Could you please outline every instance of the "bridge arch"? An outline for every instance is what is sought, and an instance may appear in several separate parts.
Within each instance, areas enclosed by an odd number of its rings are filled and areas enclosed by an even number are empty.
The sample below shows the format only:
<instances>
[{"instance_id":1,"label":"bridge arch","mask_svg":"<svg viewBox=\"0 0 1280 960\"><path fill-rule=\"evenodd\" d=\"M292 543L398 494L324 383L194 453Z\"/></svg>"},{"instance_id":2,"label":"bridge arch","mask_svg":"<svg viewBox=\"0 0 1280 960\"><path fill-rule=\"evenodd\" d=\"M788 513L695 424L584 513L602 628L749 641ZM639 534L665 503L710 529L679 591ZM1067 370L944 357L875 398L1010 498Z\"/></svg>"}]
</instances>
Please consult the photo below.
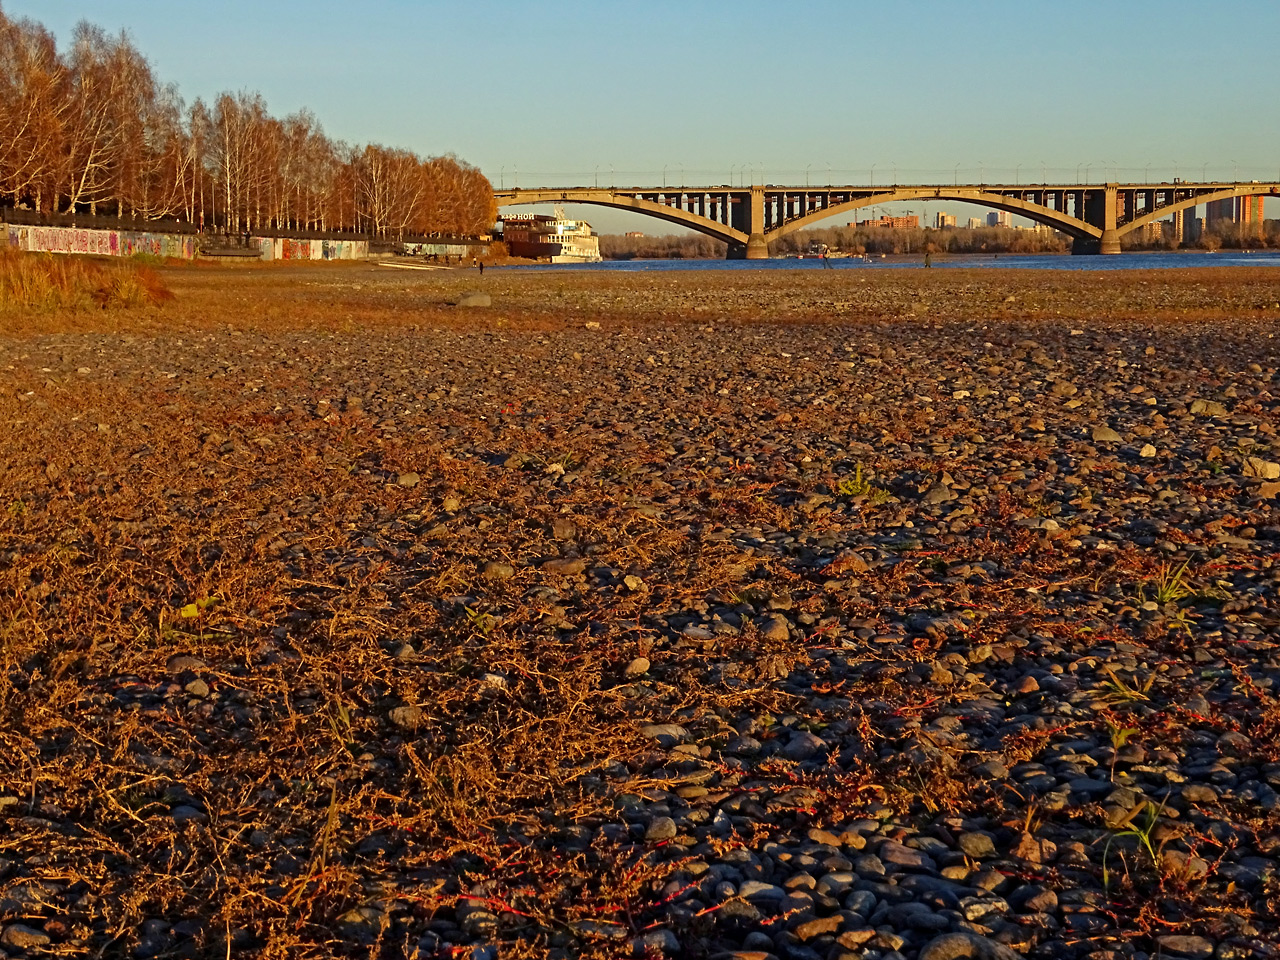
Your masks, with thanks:
<instances>
[{"instance_id":1,"label":"bridge arch","mask_svg":"<svg viewBox=\"0 0 1280 960\"><path fill-rule=\"evenodd\" d=\"M786 222L764 235L767 241L771 241L836 215L886 203L917 200L936 200L968 203L1008 211L1051 226L1075 238L1086 240L1101 238L1103 232L1100 228L1056 210L1016 198L980 191L929 187L925 188L893 188L868 197L862 197L826 208Z\"/></svg>"},{"instance_id":2,"label":"bridge arch","mask_svg":"<svg viewBox=\"0 0 1280 960\"><path fill-rule=\"evenodd\" d=\"M1117 228L1117 235L1123 236L1176 212L1192 209L1200 204L1211 203L1219 200L1250 196L1278 196L1276 188L1268 186L1264 190L1252 184L1236 184L1215 192L1192 197L1151 210Z\"/></svg>"},{"instance_id":3,"label":"bridge arch","mask_svg":"<svg viewBox=\"0 0 1280 960\"><path fill-rule=\"evenodd\" d=\"M748 243L748 234L718 222L674 207L626 194L618 194L608 190L580 189L576 190L522 190L510 193L497 192L495 196L498 207L544 203L566 203L598 205L637 212L700 232L731 245Z\"/></svg>"}]
</instances>

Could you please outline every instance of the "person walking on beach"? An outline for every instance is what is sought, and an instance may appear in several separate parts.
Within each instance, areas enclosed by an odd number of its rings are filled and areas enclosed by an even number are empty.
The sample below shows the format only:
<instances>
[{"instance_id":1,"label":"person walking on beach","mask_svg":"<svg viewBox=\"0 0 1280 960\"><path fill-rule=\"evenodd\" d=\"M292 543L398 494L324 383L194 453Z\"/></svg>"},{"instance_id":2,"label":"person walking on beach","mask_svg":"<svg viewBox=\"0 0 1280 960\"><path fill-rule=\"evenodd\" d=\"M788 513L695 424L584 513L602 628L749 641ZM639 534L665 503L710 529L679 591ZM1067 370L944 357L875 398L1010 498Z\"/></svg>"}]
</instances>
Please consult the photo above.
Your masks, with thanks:
<instances>
[{"instance_id":1,"label":"person walking on beach","mask_svg":"<svg viewBox=\"0 0 1280 960\"><path fill-rule=\"evenodd\" d=\"M484 264L481 260L478 265L480 275L483 276L484 268Z\"/></svg>"},{"instance_id":2,"label":"person walking on beach","mask_svg":"<svg viewBox=\"0 0 1280 960\"><path fill-rule=\"evenodd\" d=\"M924 258L924 268L931 268L931 253L927 251Z\"/></svg>"}]
</instances>

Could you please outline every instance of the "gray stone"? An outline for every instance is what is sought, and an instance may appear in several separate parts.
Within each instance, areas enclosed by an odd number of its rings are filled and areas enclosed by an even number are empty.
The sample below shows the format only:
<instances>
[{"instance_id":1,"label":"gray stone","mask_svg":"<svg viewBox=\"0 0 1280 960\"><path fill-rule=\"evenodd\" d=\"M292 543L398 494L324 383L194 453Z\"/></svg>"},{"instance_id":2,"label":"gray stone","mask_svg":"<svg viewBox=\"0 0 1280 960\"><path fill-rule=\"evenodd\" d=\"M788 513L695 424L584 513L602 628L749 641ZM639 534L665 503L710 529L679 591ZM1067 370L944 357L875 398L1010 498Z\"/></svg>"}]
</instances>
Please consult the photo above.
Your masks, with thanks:
<instances>
[{"instance_id":1,"label":"gray stone","mask_svg":"<svg viewBox=\"0 0 1280 960\"><path fill-rule=\"evenodd\" d=\"M169 658L166 662L166 671L171 675L177 675L189 671L194 672L208 669L205 662L193 656L182 654L177 654Z\"/></svg>"},{"instance_id":2,"label":"gray stone","mask_svg":"<svg viewBox=\"0 0 1280 960\"><path fill-rule=\"evenodd\" d=\"M419 707L408 705L403 705L391 709L388 713L389 720L399 728L412 731L418 729L423 723L425 719L425 714Z\"/></svg>"},{"instance_id":3,"label":"gray stone","mask_svg":"<svg viewBox=\"0 0 1280 960\"><path fill-rule=\"evenodd\" d=\"M1201 415L1213 417L1226 417L1228 412L1222 403L1215 401L1208 401L1201 399L1194 400L1190 407L1190 413L1197 415Z\"/></svg>"},{"instance_id":4,"label":"gray stone","mask_svg":"<svg viewBox=\"0 0 1280 960\"><path fill-rule=\"evenodd\" d=\"M406 488L414 488L419 484L420 480L419 474L412 472L407 472L399 474L396 481L398 486Z\"/></svg>"},{"instance_id":5,"label":"gray stone","mask_svg":"<svg viewBox=\"0 0 1280 960\"><path fill-rule=\"evenodd\" d=\"M1093 441L1101 443L1115 443L1122 442L1123 438L1113 429L1105 425L1097 425L1092 428L1091 435Z\"/></svg>"},{"instance_id":6,"label":"gray stone","mask_svg":"<svg viewBox=\"0 0 1280 960\"><path fill-rule=\"evenodd\" d=\"M761 636L765 639L776 642L787 641L790 637L789 624L785 618L778 616L767 618L760 627Z\"/></svg>"},{"instance_id":7,"label":"gray stone","mask_svg":"<svg viewBox=\"0 0 1280 960\"><path fill-rule=\"evenodd\" d=\"M651 841L663 841L673 839L677 834L677 827L673 819L669 817L658 817L650 822L645 833L645 839Z\"/></svg>"},{"instance_id":8,"label":"gray stone","mask_svg":"<svg viewBox=\"0 0 1280 960\"><path fill-rule=\"evenodd\" d=\"M651 664L648 658L644 657L637 657L630 662L625 669L625 676L632 678L642 676L649 671Z\"/></svg>"},{"instance_id":9,"label":"gray stone","mask_svg":"<svg viewBox=\"0 0 1280 960\"><path fill-rule=\"evenodd\" d=\"M1021 960L1020 955L1006 946L974 933L960 932L946 934L933 940L920 950L917 960Z\"/></svg>"},{"instance_id":10,"label":"gray stone","mask_svg":"<svg viewBox=\"0 0 1280 960\"><path fill-rule=\"evenodd\" d=\"M515 575L515 569L513 565L505 562L492 560L485 563L482 569L482 575L489 579L502 580L509 579Z\"/></svg>"},{"instance_id":11,"label":"gray stone","mask_svg":"<svg viewBox=\"0 0 1280 960\"><path fill-rule=\"evenodd\" d=\"M1156 938L1161 949L1170 953L1199 960L1206 960L1213 956L1215 948L1214 942L1203 937L1188 935L1167 935Z\"/></svg>"},{"instance_id":12,"label":"gray stone","mask_svg":"<svg viewBox=\"0 0 1280 960\"><path fill-rule=\"evenodd\" d=\"M5 946L23 950L40 948L51 944L51 938L42 931L22 924L13 924L5 928L0 940Z\"/></svg>"},{"instance_id":13,"label":"gray stone","mask_svg":"<svg viewBox=\"0 0 1280 960\"><path fill-rule=\"evenodd\" d=\"M879 847L876 852L881 861L906 868L936 871L936 865L932 858L921 851L891 840L886 840Z\"/></svg>"},{"instance_id":14,"label":"gray stone","mask_svg":"<svg viewBox=\"0 0 1280 960\"><path fill-rule=\"evenodd\" d=\"M961 834L958 839L959 846L966 855L974 859L980 859L995 856L997 852L991 835L984 832L967 832Z\"/></svg>"},{"instance_id":15,"label":"gray stone","mask_svg":"<svg viewBox=\"0 0 1280 960\"><path fill-rule=\"evenodd\" d=\"M1210 786L1203 784L1189 783L1182 786L1180 793L1182 799L1189 803L1202 804L1209 804L1215 802L1218 798L1217 792Z\"/></svg>"},{"instance_id":16,"label":"gray stone","mask_svg":"<svg viewBox=\"0 0 1280 960\"><path fill-rule=\"evenodd\" d=\"M922 497L922 502L926 504L938 504L955 500L959 496L949 487L940 481L936 481L925 492Z\"/></svg>"},{"instance_id":17,"label":"gray stone","mask_svg":"<svg viewBox=\"0 0 1280 960\"><path fill-rule=\"evenodd\" d=\"M1081 793L1092 798L1100 798L1110 794L1114 787L1109 781L1092 779L1087 777L1077 777L1069 781L1068 785L1072 793Z\"/></svg>"},{"instance_id":18,"label":"gray stone","mask_svg":"<svg viewBox=\"0 0 1280 960\"><path fill-rule=\"evenodd\" d=\"M207 822L208 818L207 814L195 807L188 805L180 805L172 810L170 814L175 823L179 826L183 826L190 823L200 823Z\"/></svg>"},{"instance_id":19,"label":"gray stone","mask_svg":"<svg viewBox=\"0 0 1280 960\"><path fill-rule=\"evenodd\" d=\"M742 899L759 902L780 901L788 894L784 888L766 882L754 880L748 880L739 886L738 894Z\"/></svg>"},{"instance_id":20,"label":"gray stone","mask_svg":"<svg viewBox=\"0 0 1280 960\"><path fill-rule=\"evenodd\" d=\"M1243 474L1247 477L1253 477L1265 480L1273 480L1280 479L1280 463L1256 457L1246 457L1243 464Z\"/></svg>"},{"instance_id":21,"label":"gray stone","mask_svg":"<svg viewBox=\"0 0 1280 960\"><path fill-rule=\"evenodd\" d=\"M663 745L668 747L689 739L689 733L687 729L677 724L649 724L641 727L640 732L645 736L657 740Z\"/></svg>"},{"instance_id":22,"label":"gray stone","mask_svg":"<svg viewBox=\"0 0 1280 960\"><path fill-rule=\"evenodd\" d=\"M542 571L549 573L564 576L571 576L578 575L584 572L586 568L586 562L579 558L557 558L546 561L542 564Z\"/></svg>"},{"instance_id":23,"label":"gray stone","mask_svg":"<svg viewBox=\"0 0 1280 960\"><path fill-rule=\"evenodd\" d=\"M808 731L797 731L790 739L784 749L785 755L790 759L800 761L806 760L829 751L830 747L819 737Z\"/></svg>"}]
</instances>

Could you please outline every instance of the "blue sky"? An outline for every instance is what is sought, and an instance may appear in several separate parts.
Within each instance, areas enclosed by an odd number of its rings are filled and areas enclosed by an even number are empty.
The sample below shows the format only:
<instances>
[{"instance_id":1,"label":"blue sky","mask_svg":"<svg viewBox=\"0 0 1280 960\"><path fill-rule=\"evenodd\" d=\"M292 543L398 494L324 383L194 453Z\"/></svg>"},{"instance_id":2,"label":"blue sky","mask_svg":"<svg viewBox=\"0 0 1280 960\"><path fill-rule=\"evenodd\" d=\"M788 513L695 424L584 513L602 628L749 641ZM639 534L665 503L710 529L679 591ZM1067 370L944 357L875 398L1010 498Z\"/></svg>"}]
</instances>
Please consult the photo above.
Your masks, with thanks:
<instances>
[{"instance_id":1,"label":"blue sky","mask_svg":"<svg viewBox=\"0 0 1280 960\"><path fill-rule=\"evenodd\" d=\"M1273 0L1224 0L1212 5L1174 0L1019 0L905 0L871 3L816 0L800 6L751 0L663 2L480 0L386 0L367 2L248 0L0 0L7 15L37 18L65 41L80 18L129 32L163 80L176 82L186 99L242 88L260 91L277 115L309 106L334 138L404 146L428 155L452 152L482 168L497 185L637 184L684 183L724 183L743 175L778 183L867 182L919 182L1080 177L1254 179L1280 179L1280 134L1275 97L1280 88L1280 4ZM591 217L602 228L666 229L595 209ZM1280 217L1280 202L1272 200L1267 215Z\"/></svg>"}]
</instances>

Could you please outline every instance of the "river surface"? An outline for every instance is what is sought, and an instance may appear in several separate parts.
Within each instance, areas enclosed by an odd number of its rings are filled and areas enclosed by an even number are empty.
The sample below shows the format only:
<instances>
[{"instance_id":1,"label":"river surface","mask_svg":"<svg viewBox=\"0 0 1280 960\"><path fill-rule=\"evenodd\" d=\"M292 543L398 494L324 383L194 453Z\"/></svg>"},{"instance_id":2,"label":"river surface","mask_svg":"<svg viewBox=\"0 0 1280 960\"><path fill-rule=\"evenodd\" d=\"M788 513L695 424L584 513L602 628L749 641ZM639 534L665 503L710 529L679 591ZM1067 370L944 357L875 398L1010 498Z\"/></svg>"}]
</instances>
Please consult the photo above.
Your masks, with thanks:
<instances>
[{"instance_id":1,"label":"river surface","mask_svg":"<svg viewBox=\"0 0 1280 960\"><path fill-rule=\"evenodd\" d=\"M1280 267L1280 251L1229 251L1216 253L1200 252L1174 253L1127 253L1116 255L1004 255L990 256L958 255L953 257L934 255L932 263L933 268L981 268L1107 271L1239 266L1265 266ZM703 270L859 270L924 268L923 256L891 255L883 259L876 257L869 261L854 258L742 260L705 259L662 260L620 260L575 264L543 264L511 268L520 269L628 272L662 272Z\"/></svg>"}]
</instances>

